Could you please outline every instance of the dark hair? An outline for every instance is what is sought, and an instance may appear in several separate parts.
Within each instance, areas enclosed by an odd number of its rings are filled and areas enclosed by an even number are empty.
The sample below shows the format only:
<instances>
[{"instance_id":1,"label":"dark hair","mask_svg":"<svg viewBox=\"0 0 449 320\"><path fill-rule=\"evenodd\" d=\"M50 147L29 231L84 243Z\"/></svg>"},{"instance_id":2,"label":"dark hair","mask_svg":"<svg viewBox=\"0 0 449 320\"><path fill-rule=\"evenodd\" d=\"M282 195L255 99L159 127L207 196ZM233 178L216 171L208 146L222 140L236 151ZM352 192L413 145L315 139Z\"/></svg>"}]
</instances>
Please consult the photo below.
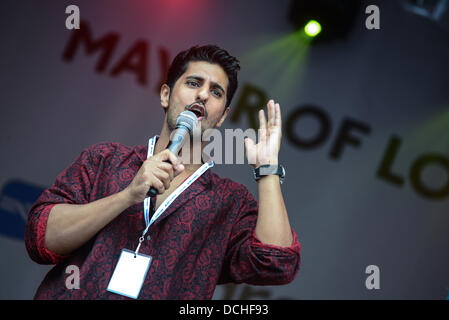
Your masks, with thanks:
<instances>
[{"instance_id":1,"label":"dark hair","mask_svg":"<svg viewBox=\"0 0 449 320\"><path fill-rule=\"evenodd\" d=\"M204 46L194 46L187 50L180 52L174 59L168 71L166 83L170 88L170 94L176 82L183 73L187 70L188 64L191 61L205 61L213 64L217 64L221 66L227 75L229 82L227 91L225 108L229 106L236 90L238 85L237 73L240 68L239 61L234 57L229 54L226 50L222 49L215 45L206 45Z\"/></svg>"}]
</instances>

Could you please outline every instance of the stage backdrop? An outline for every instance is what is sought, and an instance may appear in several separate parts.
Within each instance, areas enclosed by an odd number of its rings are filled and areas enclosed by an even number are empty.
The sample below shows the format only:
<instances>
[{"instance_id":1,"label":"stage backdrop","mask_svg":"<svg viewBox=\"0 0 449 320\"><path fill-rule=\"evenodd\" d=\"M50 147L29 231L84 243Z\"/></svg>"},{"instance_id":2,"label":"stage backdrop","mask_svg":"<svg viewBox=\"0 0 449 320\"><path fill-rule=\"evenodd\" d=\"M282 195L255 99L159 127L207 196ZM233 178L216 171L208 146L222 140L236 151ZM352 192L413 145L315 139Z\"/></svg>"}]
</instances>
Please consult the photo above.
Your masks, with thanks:
<instances>
[{"instance_id":1,"label":"stage backdrop","mask_svg":"<svg viewBox=\"0 0 449 320\"><path fill-rule=\"evenodd\" d=\"M241 60L240 84L224 127L247 129L253 125L255 108L264 106L270 97L282 105L283 137L280 162L287 168L287 178L282 187L292 226L297 233L302 246L300 272L290 285L271 287L231 285L217 287L214 299L446 299L449 289L449 67L449 34L432 21L403 9L402 1L362 2L352 31L346 40L313 45L300 42L288 18L290 1L212 1L208 0L124 1L44 1L4 0L0 6L0 143L1 147L0 168L0 299L30 299L50 267L36 264L29 259L23 241L25 221L28 210L44 188L50 186L58 175L84 148L102 141L114 141L131 145L146 144L149 137L159 132L164 115L158 93L168 65L176 53L197 44L219 44ZM244 184L256 195L257 189L249 165L217 164L213 171ZM80 8L81 27L78 31L66 29L66 7L73 4ZM367 30L365 7L376 3L380 10L380 29Z\"/></svg>"}]
</instances>

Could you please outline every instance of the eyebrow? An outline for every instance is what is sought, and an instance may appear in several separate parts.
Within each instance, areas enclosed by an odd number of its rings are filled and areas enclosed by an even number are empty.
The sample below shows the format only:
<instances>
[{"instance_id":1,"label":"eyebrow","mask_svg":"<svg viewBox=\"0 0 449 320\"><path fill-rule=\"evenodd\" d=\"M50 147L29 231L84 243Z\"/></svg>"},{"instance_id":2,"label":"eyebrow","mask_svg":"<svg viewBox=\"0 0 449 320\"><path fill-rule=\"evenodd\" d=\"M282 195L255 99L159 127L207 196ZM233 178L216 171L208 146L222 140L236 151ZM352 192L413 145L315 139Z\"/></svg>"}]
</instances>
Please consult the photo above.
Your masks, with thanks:
<instances>
[{"instance_id":1,"label":"eyebrow","mask_svg":"<svg viewBox=\"0 0 449 320\"><path fill-rule=\"evenodd\" d=\"M186 79L193 79L201 82L205 81L203 80L205 79L199 76L191 75L192 76L187 76ZM212 86L217 88L223 92L224 94L225 92L225 91L222 87L221 85L216 82L211 81L212 85Z\"/></svg>"}]
</instances>

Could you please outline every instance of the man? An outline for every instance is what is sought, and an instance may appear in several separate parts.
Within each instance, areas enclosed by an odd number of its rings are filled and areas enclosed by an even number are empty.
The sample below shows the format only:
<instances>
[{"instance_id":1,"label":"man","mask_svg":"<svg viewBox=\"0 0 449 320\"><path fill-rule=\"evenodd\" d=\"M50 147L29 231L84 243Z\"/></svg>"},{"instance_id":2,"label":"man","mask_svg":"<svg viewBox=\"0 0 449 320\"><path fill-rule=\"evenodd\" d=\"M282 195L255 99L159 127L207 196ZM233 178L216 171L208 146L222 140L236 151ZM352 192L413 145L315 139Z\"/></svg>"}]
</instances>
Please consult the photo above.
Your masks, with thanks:
<instances>
[{"instance_id":1,"label":"man","mask_svg":"<svg viewBox=\"0 0 449 320\"><path fill-rule=\"evenodd\" d=\"M124 299L130 295L110 288L126 258L121 258L125 253L134 252L134 258L152 257L147 263L135 298L144 299L211 299L217 284L230 282L263 285L285 284L291 282L298 272L300 246L296 235L291 228L281 192L279 173L264 175L260 169L267 166L278 167L278 156L281 140L281 117L279 105L270 100L267 105L268 121L263 110L259 112L261 134L257 145L250 139L245 140L247 156L258 160L254 165L261 175L258 180L259 204L243 185L217 176L203 164L184 163L167 148L179 114L187 108L197 113L201 131L220 127L228 115L231 101L237 87L238 60L216 45L191 48L178 54L170 67L166 83L160 88L161 104L165 111L165 119L159 136L151 139L148 148L142 146L130 147L115 143L97 144L83 151L73 163L58 176L54 185L43 193L29 213L25 237L27 249L32 259L39 263L56 265L46 276L35 295L35 299ZM80 272L79 287L67 286L67 266L77 266ZM148 199L147 192L152 186L158 190L158 196ZM199 169L204 171L194 182L189 181ZM186 183L190 183L184 191L178 192Z\"/></svg>"}]
</instances>

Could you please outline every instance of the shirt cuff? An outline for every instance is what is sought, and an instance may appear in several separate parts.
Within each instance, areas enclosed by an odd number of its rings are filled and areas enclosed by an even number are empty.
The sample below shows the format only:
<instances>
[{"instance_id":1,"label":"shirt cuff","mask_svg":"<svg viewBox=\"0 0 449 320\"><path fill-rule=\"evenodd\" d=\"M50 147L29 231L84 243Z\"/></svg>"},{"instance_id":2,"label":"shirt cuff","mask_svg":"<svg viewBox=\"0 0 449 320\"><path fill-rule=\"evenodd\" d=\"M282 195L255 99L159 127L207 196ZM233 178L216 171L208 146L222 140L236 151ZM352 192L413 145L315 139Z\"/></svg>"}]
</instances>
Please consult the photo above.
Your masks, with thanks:
<instances>
[{"instance_id":1,"label":"shirt cuff","mask_svg":"<svg viewBox=\"0 0 449 320\"><path fill-rule=\"evenodd\" d=\"M68 255L61 255L53 252L47 249L45 242L45 236L48 218L52 208L57 204L51 204L44 207L41 212L40 216L38 220L37 233L37 249L38 253L44 261L48 261L49 263L56 264L62 261L68 257Z\"/></svg>"},{"instance_id":2,"label":"shirt cuff","mask_svg":"<svg viewBox=\"0 0 449 320\"><path fill-rule=\"evenodd\" d=\"M291 245L286 247L269 244L264 243L260 241L256 234L255 229L253 230L252 237L252 241L251 245L256 248L259 248L263 250L272 255L284 255L299 254L301 247L298 239L296 234L292 228L291 229L293 239Z\"/></svg>"}]
</instances>

